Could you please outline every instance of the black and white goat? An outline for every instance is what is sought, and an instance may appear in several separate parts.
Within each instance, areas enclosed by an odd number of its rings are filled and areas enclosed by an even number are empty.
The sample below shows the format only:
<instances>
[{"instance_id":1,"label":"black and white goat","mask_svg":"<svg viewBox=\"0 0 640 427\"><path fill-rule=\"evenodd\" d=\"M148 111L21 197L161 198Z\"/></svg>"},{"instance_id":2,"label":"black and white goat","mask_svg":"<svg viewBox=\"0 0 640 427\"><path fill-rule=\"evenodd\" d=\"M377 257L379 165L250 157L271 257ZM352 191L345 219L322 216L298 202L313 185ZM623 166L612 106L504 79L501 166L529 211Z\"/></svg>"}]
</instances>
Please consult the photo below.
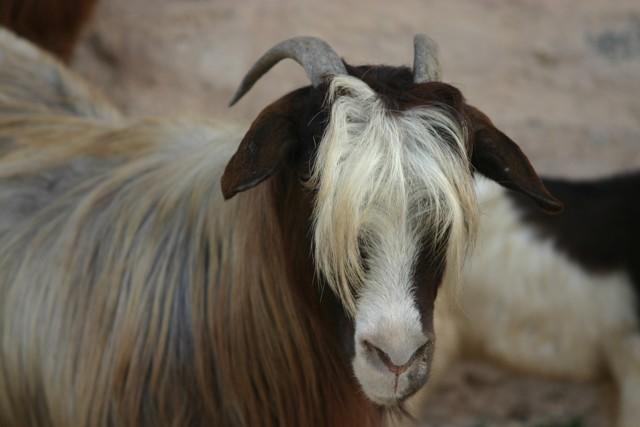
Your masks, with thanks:
<instances>
[{"instance_id":1,"label":"black and white goat","mask_svg":"<svg viewBox=\"0 0 640 427\"><path fill-rule=\"evenodd\" d=\"M435 328L439 343L435 358L439 373L458 356L484 356L522 371L554 377L584 381L611 376L618 386L618 427L635 427L640 425L640 334L638 296L640 282L640 173L586 181L543 179L545 186L565 204L564 213L552 216L542 214L529 201L485 179L475 180L480 212L478 238L474 250L463 271L459 292L441 291L436 305Z\"/></svg>"},{"instance_id":2,"label":"black and white goat","mask_svg":"<svg viewBox=\"0 0 640 427\"><path fill-rule=\"evenodd\" d=\"M414 67L348 66L321 40L305 37L286 40L268 51L251 69L234 100L242 96L258 78L281 59L292 58L304 67L313 84L293 91L262 110L244 136L223 131L217 124L191 120L127 120L62 66L23 41L2 30L0 46L0 426L139 426L380 425L386 408L394 408L426 383L434 350L433 311L435 297L443 279L455 280L475 228L477 204L473 187L473 169L533 198L543 209L558 210L558 202L549 194L520 150L451 85L429 81L438 71L434 50L425 37L417 37Z\"/></svg>"}]
</instances>

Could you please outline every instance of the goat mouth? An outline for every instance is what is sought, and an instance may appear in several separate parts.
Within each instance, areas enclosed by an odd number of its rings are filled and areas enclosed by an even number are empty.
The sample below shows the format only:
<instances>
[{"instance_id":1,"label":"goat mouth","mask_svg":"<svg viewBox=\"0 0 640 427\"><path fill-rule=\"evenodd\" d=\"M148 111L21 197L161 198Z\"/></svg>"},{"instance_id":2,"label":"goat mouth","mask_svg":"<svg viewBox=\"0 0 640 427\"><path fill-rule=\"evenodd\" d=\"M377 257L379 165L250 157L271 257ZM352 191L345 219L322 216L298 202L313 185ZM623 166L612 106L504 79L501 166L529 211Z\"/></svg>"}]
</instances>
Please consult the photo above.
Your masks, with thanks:
<instances>
[{"instance_id":1,"label":"goat mouth","mask_svg":"<svg viewBox=\"0 0 640 427\"><path fill-rule=\"evenodd\" d=\"M397 396L389 397L384 397L374 396L368 395L368 399L383 409L388 410L393 410L395 407L402 406L403 403L403 399Z\"/></svg>"},{"instance_id":2,"label":"goat mouth","mask_svg":"<svg viewBox=\"0 0 640 427\"><path fill-rule=\"evenodd\" d=\"M384 396L369 395L368 398L377 405L386 410L394 411L398 408L404 410L403 406L406 400L415 394L422 386L417 386L413 387L410 387L408 391L399 395L395 389L393 395Z\"/></svg>"}]
</instances>

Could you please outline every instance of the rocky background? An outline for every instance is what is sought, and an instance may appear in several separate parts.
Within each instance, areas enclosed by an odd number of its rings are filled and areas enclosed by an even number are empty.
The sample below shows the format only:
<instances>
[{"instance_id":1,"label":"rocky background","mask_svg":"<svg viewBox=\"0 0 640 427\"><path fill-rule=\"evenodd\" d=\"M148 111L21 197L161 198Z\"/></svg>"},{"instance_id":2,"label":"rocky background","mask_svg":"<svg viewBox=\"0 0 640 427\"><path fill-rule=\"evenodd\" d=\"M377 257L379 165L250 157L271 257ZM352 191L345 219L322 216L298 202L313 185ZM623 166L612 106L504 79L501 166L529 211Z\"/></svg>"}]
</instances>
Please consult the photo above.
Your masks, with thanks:
<instances>
[{"instance_id":1,"label":"rocky background","mask_svg":"<svg viewBox=\"0 0 640 427\"><path fill-rule=\"evenodd\" d=\"M265 106L289 90L307 82L302 69L290 61L277 66L231 111L225 107L245 71L262 52L281 39L304 34L323 37L350 63L410 64L412 60L412 37L415 32L426 32L439 43L445 80L459 87L470 102L481 108L526 151L540 172L560 176L581 177L596 176L640 167L640 4L639 0L329 0L312 2L300 0L103 0L85 34L72 66L103 90L124 110L134 116L162 114L216 117L245 124ZM524 376L480 362L468 362L455 367L430 401L422 426L488 427L492 426L573 427L610 425L614 392L608 384L577 385Z\"/></svg>"}]
</instances>

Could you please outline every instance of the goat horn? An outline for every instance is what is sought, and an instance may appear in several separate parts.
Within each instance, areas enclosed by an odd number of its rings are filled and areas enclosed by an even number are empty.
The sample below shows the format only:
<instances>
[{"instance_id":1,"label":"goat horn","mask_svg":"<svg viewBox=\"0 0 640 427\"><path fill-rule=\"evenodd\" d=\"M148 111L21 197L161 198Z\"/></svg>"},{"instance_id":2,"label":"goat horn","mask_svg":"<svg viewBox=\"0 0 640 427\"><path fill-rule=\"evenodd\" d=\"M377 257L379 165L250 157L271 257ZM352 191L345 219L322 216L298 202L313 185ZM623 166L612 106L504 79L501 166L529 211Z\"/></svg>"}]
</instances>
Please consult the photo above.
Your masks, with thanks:
<instances>
[{"instance_id":1,"label":"goat horn","mask_svg":"<svg viewBox=\"0 0 640 427\"><path fill-rule=\"evenodd\" d=\"M441 70L438 55L438 51L436 43L434 41L424 34L417 34L414 38L414 65L413 69L414 79L414 83L421 83L429 81L439 81L441 78Z\"/></svg>"},{"instance_id":2,"label":"goat horn","mask_svg":"<svg viewBox=\"0 0 640 427\"><path fill-rule=\"evenodd\" d=\"M289 58L299 63L305 70L314 87L320 85L328 75L347 74L344 63L328 43L318 38L307 36L301 36L288 39L279 43L263 54L247 73L228 106L234 105L242 96L248 92L258 79L280 61Z\"/></svg>"}]
</instances>

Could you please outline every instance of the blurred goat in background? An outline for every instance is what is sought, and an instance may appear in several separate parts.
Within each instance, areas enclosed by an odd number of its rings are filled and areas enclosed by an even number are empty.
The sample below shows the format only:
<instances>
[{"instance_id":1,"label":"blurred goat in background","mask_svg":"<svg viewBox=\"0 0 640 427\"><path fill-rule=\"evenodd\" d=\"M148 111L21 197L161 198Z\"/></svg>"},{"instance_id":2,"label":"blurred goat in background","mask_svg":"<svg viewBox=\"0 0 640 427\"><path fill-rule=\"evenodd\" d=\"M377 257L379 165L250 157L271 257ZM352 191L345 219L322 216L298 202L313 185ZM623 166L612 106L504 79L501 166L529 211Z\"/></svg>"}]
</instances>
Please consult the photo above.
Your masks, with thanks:
<instances>
[{"instance_id":1,"label":"blurred goat in background","mask_svg":"<svg viewBox=\"0 0 640 427\"><path fill-rule=\"evenodd\" d=\"M29 40L52 53L67 62L71 59L73 50L86 23L89 19L98 0L1 0L0 5L0 25L12 30L17 34Z\"/></svg>"}]
</instances>

